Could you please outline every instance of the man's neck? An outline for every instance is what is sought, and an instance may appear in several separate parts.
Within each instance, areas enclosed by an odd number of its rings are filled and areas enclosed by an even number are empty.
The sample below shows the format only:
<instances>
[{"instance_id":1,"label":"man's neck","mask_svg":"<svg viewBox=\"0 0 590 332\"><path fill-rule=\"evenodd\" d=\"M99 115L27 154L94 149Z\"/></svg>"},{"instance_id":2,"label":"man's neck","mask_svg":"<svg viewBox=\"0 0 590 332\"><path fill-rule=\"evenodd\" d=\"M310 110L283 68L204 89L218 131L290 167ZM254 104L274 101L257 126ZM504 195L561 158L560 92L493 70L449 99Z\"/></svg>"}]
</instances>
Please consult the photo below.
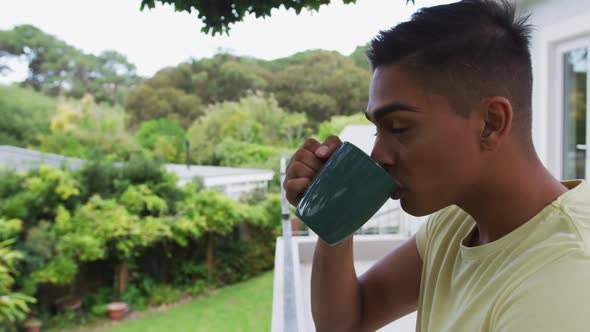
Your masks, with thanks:
<instances>
[{"instance_id":1,"label":"man's neck","mask_svg":"<svg viewBox=\"0 0 590 332\"><path fill-rule=\"evenodd\" d=\"M506 163L492 171L476 185L466 199L457 205L472 216L477 224L477 228L466 243L473 246L480 245L492 242L511 232L528 221L558 197L568 190L548 172L539 161L520 160L510 163Z\"/></svg>"}]
</instances>

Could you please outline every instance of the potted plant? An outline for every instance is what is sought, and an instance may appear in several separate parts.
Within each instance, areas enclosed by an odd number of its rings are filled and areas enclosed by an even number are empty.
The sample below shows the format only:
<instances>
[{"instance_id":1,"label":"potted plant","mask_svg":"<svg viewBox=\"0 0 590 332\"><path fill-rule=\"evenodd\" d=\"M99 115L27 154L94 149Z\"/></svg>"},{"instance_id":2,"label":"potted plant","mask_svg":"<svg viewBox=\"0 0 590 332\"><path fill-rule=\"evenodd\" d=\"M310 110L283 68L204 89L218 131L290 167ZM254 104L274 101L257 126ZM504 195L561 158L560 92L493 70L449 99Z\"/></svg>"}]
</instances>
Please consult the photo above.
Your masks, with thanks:
<instances>
[{"instance_id":1,"label":"potted plant","mask_svg":"<svg viewBox=\"0 0 590 332\"><path fill-rule=\"evenodd\" d=\"M24 324L26 332L40 332L41 330L42 323L40 320L36 319L28 319Z\"/></svg>"},{"instance_id":2,"label":"potted plant","mask_svg":"<svg viewBox=\"0 0 590 332\"><path fill-rule=\"evenodd\" d=\"M292 235L296 236L301 234L298 233L298 230L299 232L301 228L300 225L300 221L298 218L294 217L295 218L291 218L291 227Z\"/></svg>"},{"instance_id":3,"label":"potted plant","mask_svg":"<svg viewBox=\"0 0 590 332\"><path fill-rule=\"evenodd\" d=\"M128 308L127 303L123 302L112 302L106 305L109 316L113 321L117 321L121 319L127 311Z\"/></svg>"}]
</instances>

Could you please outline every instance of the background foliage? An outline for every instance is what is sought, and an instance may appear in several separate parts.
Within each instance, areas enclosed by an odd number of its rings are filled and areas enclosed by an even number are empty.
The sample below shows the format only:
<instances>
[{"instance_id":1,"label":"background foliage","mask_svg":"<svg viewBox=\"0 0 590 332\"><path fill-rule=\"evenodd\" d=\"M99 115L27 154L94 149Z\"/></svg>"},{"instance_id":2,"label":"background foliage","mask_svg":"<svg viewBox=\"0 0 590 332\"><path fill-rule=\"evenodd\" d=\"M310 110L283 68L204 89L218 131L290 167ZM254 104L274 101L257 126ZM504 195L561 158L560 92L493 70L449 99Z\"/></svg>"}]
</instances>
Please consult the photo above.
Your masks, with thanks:
<instances>
[{"instance_id":1,"label":"background foliage","mask_svg":"<svg viewBox=\"0 0 590 332\"><path fill-rule=\"evenodd\" d=\"M50 35L31 25L19 25L10 30L0 31L0 54L4 57L13 57L25 58L28 63L29 73L22 85L31 87L38 91L42 91L53 96L64 95L79 98L88 93L92 94L96 100L113 104L121 102L126 88L137 82L138 78L135 72L135 66L127 61L125 56L115 51L106 51L97 56L90 54L86 54L54 36Z\"/></svg>"},{"instance_id":2,"label":"background foliage","mask_svg":"<svg viewBox=\"0 0 590 332\"><path fill-rule=\"evenodd\" d=\"M319 11L321 5L327 4L331 2L330 0L300 0L296 1L286 0L259 0L239 1L235 0L227 1L180 0L142 0L141 8L153 8L156 2L167 4L173 4L176 11L186 11L190 13L194 10L198 12L199 19L204 23L202 31L206 33L210 32L214 35L217 33L228 33L230 29L230 25L243 20L248 13L256 16L254 17L266 17L271 15L272 9L283 7L287 9L294 9L298 14L304 9ZM355 0L342 0L345 4L357 2ZM413 2L415 0L406 0L406 3Z\"/></svg>"},{"instance_id":3,"label":"background foliage","mask_svg":"<svg viewBox=\"0 0 590 332\"><path fill-rule=\"evenodd\" d=\"M0 119L0 144L12 145L22 147L39 144L39 135L48 134L50 130L50 119L55 110L57 104L56 100L34 92L28 89L0 85Z\"/></svg>"},{"instance_id":4,"label":"background foliage","mask_svg":"<svg viewBox=\"0 0 590 332\"><path fill-rule=\"evenodd\" d=\"M98 161L89 163L80 170L72 172L44 166L30 173L18 174L7 172L0 173L0 306L13 307L21 311L1 310L0 323L22 321L35 299L34 312L38 315L68 313L60 304L69 299L86 299L83 309L88 315L105 313L100 307L113 300L126 299L137 306L158 305L174 301L184 294L200 294L209 286L226 284L244 280L273 267L274 237L270 231L278 227L281 218L277 215L280 200L273 194L251 205L232 200L214 191L200 190L192 185L181 188L176 187L176 178L163 170L160 163L148 156L138 155L125 163ZM238 229L244 226L256 229L255 236L242 239ZM107 179L107 186L97 187L94 178ZM219 259L213 260L213 251L220 252ZM243 255L236 266L237 254ZM101 293L106 286L108 293Z\"/></svg>"},{"instance_id":5,"label":"background foliage","mask_svg":"<svg viewBox=\"0 0 590 332\"><path fill-rule=\"evenodd\" d=\"M282 155L289 156L305 138L311 136L321 139L339 132L348 124L367 123L363 116L370 73L361 45L350 57L334 52L312 50L269 61L220 53L210 58L190 60L177 66L164 68L150 78L139 78L125 56L111 50L98 55L86 54L33 26L26 25L0 31L0 60L19 57L28 63L28 78L17 84L0 88L0 145L11 145L78 158L85 161L81 169L72 170L43 167L23 173L0 169L0 328L13 329L27 317L36 317L58 329L74 322L84 323L105 315L105 304L113 300L124 300L136 309L173 302L184 296L207 293L211 288L248 279L272 268L275 238L280 223L279 160ZM259 191L235 201L195 183L182 188L177 187L175 175L163 171L162 163L184 163L272 169L276 172L267 192ZM77 300L82 306L76 311L70 308ZM303 1L305 8L314 1ZM0 71L11 69L0 64Z\"/></svg>"}]
</instances>

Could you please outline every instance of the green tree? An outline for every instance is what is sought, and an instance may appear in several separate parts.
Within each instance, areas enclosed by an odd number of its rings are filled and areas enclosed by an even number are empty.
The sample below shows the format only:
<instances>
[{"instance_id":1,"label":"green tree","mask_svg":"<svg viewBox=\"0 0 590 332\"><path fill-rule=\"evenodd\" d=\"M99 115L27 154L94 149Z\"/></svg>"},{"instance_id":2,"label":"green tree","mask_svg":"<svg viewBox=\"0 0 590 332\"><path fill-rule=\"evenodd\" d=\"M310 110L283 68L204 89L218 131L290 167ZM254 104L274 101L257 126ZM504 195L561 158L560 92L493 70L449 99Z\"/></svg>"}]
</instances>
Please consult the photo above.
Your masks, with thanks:
<instances>
[{"instance_id":1,"label":"green tree","mask_svg":"<svg viewBox=\"0 0 590 332\"><path fill-rule=\"evenodd\" d=\"M91 96L87 96L80 101L71 101L60 104L55 115L51 120L51 130L49 134L40 136L40 147L42 151L82 158L92 158L96 156L112 155L125 160L133 153L140 149L134 139L125 129L125 115L122 109L118 107L110 107L106 105L97 105Z\"/></svg>"},{"instance_id":2,"label":"green tree","mask_svg":"<svg viewBox=\"0 0 590 332\"><path fill-rule=\"evenodd\" d=\"M126 93L129 88L139 83L140 79L136 72L136 66L128 61L127 56L112 50L108 50L101 53L97 58L99 66L99 75L96 81L96 86L94 94L97 102L107 101L113 104L118 104L123 105Z\"/></svg>"},{"instance_id":3,"label":"green tree","mask_svg":"<svg viewBox=\"0 0 590 332\"><path fill-rule=\"evenodd\" d=\"M196 119L204 113L204 108L200 98L195 94L188 94L179 89L172 87L166 87L158 89L153 88L147 84L143 84L131 90L127 96L125 108L130 116L129 121L129 125L133 128L137 127L141 122L161 118L169 118L181 124L182 126L187 127Z\"/></svg>"},{"instance_id":4,"label":"green tree","mask_svg":"<svg viewBox=\"0 0 590 332\"><path fill-rule=\"evenodd\" d=\"M211 281L214 268L214 239L216 234L225 235L232 231L234 226L241 221L242 216L239 211L239 205L231 199L215 191L207 190L186 192L185 202L182 204L185 209L184 213L202 217L201 223L202 231L205 235L207 240L207 257L208 275Z\"/></svg>"},{"instance_id":5,"label":"green tree","mask_svg":"<svg viewBox=\"0 0 590 332\"><path fill-rule=\"evenodd\" d=\"M204 105L226 101L236 101L253 91L264 90L268 85L268 80L271 75L269 71L265 69L256 60L221 53L209 58L195 60L173 67L165 68L159 71L152 77L144 81L139 87L135 93L147 97L146 91L153 92L168 89L174 89L189 95L198 97ZM135 99L132 103L128 103L128 110L135 113L141 113L140 105L135 105ZM159 100L155 96L152 101Z\"/></svg>"},{"instance_id":6,"label":"green tree","mask_svg":"<svg viewBox=\"0 0 590 332\"><path fill-rule=\"evenodd\" d=\"M186 131L176 122L172 120L163 118L142 122L138 130L135 134L137 141L146 149L150 151L155 151L155 153L170 162L184 162L184 153L185 143L187 136Z\"/></svg>"},{"instance_id":7,"label":"green tree","mask_svg":"<svg viewBox=\"0 0 590 332\"><path fill-rule=\"evenodd\" d=\"M0 198L0 216L10 219L21 219L25 224L25 228L35 225L42 220L50 220L54 218L57 206L62 205L71 205L75 203L73 200L79 195L79 184L74 177L70 173L47 166L43 165L37 170L35 170L25 175L18 175L8 172L3 174L2 178L11 175L15 177L11 180L3 180L0 187L5 187L0 191L6 191Z\"/></svg>"},{"instance_id":8,"label":"green tree","mask_svg":"<svg viewBox=\"0 0 590 332\"><path fill-rule=\"evenodd\" d=\"M239 109L238 103L232 102L225 102L219 104L211 105L208 109L205 115L194 122L189 129L187 134L190 144L190 152L192 161L198 164L206 164L215 165L219 164L215 157L215 152L216 146L220 143L221 139L220 132L225 123L225 120L231 117L233 113Z\"/></svg>"},{"instance_id":9,"label":"green tree","mask_svg":"<svg viewBox=\"0 0 590 332\"><path fill-rule=\"evenodd\" d=\"M309 120L313 123L324 121L335 115L348 115L358 112L366 107L368 86L370 79L370 71L358 67L350 58L343 56L336 52L316 51L311 53L307 53L302 62L288 66L276 73L270 88L279 102L280 106L293 112L301 112L306 114Z\"/></svg>"},{"instance_id":10,"label":"green tree","mask_svg":"<svg viewBox=\"0 0 590 332\"><path fill-rule=\"evenodd\" d=\"M182 63L175 67L168 67L158 70L154 75L143 82L143 84L155 89L168 88L175 88L187 93L196 92L194 89L194 82L193 71L190 64L186 63Z\"/></svg>"},{"instance_id":11,"label":"green tree","mask_svg":"<svg viewBox=\"0 0 590 332\"><path fill-rule=\"evenodd\" d=\"M266 80L259 75L249 64L242 61L231 60L225 62L220 66L218 71L215 76L217 79L217 85L223 94L217 98L217 100L235 100L245 96L246 93L264 89L267 84Z\"/></svg>"},{"instance_id":12,"label":"green tree","mask_svg":"<svg viewBox=\"0 0 590 332\"><path fill-rule=\"evenodd\" d=\"M80 98L88 94L92 95L97 102L106 102L111 105L117 104L122 105L124 102L124 94L128 88L138 83L139 79L136 73L135 65L131 64L124 55L112 50L102 52L99 56L88 54L78 53L70 60L73 64L73 70L70 75L69 82L69 88L65 91L65 95L76 98Z\"/></svg>"},{"instance_id":13,"label":"green tree","mask_svg":"<svg viewBox=\"0 0 590 332\"><path fill-rule=\"evenodd\" d=\"M198 12L198 17L204 24L202 31L206 33L212 32L213 36L217 33L228 33L232 24L242 21L247 14L252 14L258 17L265 17L270 16L273 9L277 9L282 6L287 9L294 9L298 14L303 8L318 11L322 4L328 4L331 0L301 0L297 1L283 0L267 0L239 1L235 0L229 1L178 0L142 0L141 8L154 8L157 1L163 4L173 4L176 11L186 11L190 13L194 10ZM344 0L345 4L357 2L355 0ZM409 2L415 0L405 0Z\"/></svg>"},{"instance_id":14,"label":"green tree","mask_svg":"<svg viewBox=\"0 0 590 332\"><path fill-rule=\"evenodd\" d=\"M11 31L5 31L0 35L3 39L0 43L4 52L11 56L25 57L29 67L29 71L28 76L23 83L34 88L38 91L42 91L53 95L57 95L61 94L63 85L70 78L69 75L74 71L75 63L70 60L80 58L81 52L71 46L31 25L21 25L16 27Z\"/></svg>"},{"instance_id":15,"label":"green tree","mask_svg":"<svg viewBox=\"0 0 590 332\"><path fill-rule=\"evenodd\" d=\"M123 194L121 200L132 208L131 212L114 200L104 200L98 196L94 196L85 204L77 209L72 216L66 209L60 209L55 224L55 230L58 254L55 259L42 269L35 272L36 279L40 282L65 283L72 282L77 272L78 262L89 262L109 257L116 259L117 263L114 279L116 283L115 287L120 295L124 293L128 283L130 263L138 256L140 249L145 248L158 241L170 234L169 227L158 218L150 216L141 218L136 214L145 211L149 213L165 211L165 205L163 201L144 187L137 189L131 189ZM60 260L68 260L73 267L73 271L54 268L55 265L60 266ZM133 203L132 198L138 200Z\"/></svg>"},{"instance_id":16,"label":"green tree","mask_svg":"<svg viewBox=\"0 0 590 332\"><path fill-rule=\"evenodd\" d=\"M0 75L4 74L11 71L11 69L6 62L10 56L19 52L18 46L18 42L11 31L4 31L0 30Z\"/></svg>"},{"instance_id":17,"label":"green tree","mask_svg":"<svg viewBox=\"0 0 590 332\"><path fill-rule=\"evenodd\" d=\"M166 201L155 194L152 191L146 184L142 184L137 186L133 185L128 187L119 198L120 203L130 212L139 216L146 216L150 215L155 216L159 216L166 212L168 209Z\"/></svg>"},{"instance_id":18,"label":"green tree","mask_svg":"<svg viewBox=\"0 0 590 332\"><path fill-rule=\"evenodd\" d=\"M14 291L13 286L15 282L15 278L18 274L16 267L17 262L23 258L22 253L11 248L10 245L14 243L14 240L0 241L0 326L3 330L14 329L19 321L23 321L30 310L29 305L36 302L36 298Z\"/></svg>"},{"instance_id":19,"label":"green tree","mask_svg":"<svg viewBox=\"0 0 590 332\"><path fill-rule=\"evenodd\" d=\"M307 125L308 121L306 115L302 113L288 113L283 119L281 123L280 130L284 135L285 141L286 146L290 147L294 147L298 146L301 142L307 135Z\"/></svg>"},{"instance_id":20,"label":"green tree","mask_svg":"<svg viewBox=\"0 0 590 332\"><path fill-rule=\"evenodd\" d=\"M50 119L55 111L57 105L56 101L33 91L29 89L0 85L0 119L0 145L10 145L24 147L35 146L39 144L39 135L48 134L50 130Z\"/></svg>"},{"instance_id":21,"label":"green tree","mask_svg":"<svg viewBox=\"0 0 590 332\"><path fill-rule=\"evenodd\" d=\"M293 114L285 112L273 97L266 97L261 94L254 94L242 99L238 102L225 102L210 106L206 115L197 120L189 129L188 134L191 150L191 157L193 161L202 164L238 166L232 163L238 160L244 162L250 160L247 156L249 152L242 153L238 156L233 156L229 153L225 153L220 144L226 139L227 149L237 145L231 142L236 141L252 146L255 155L259 152L275 150L269 146L285 145L302 137L305 133L306 119L303 114Z\"/></svg>"},{"instance_id":22,"label":"green tree","mask_svg":"<svg viewBox=\"0 0 590 332\"><path fill-rule=\"evenodd\" d=\"M282 150L268 145L256 144L239 141L232 138L225 138L216 148L215 154L221 166L231 166L235 167L239 166L244 167L255 167L266 163L266 161L277 155L280 155Z\"/></svg>"},{"instance_id":23,"label":"green tree","mask_svg":"<svg viewBox=\"0 0 590 332\"><path fill-rule=\"evenodd\" d=\"M365 113L358 113L353 115L347 116L334 116L328 121L323 122L319 125L318 132L316 137L318 141L323 142L328 136L333 135L338 135L346 126L351 125L365 125L369 124L369 123L364 114Z\"/></svg>"},{"instance_id":24,"label":"green tree","mask_svg":"<svg viewBox=\"0 0 590 332\"><path fill-rule=\"evenodd\" d=\"M0 241L5 241L10 239L19 237L22 230L22 221L18 219L13 219L7 220L1 217L0 218Z\"/></svg>"},{"instance_id":25,"label":"green tree","mask_svg":"<svg viewBox=\"0 0 590 332\"><path fill-rule=\"evenodd\" d=\"M167 203L169 214L175 214L175 203L183 198L182 189L176 187L177 179L175 174L166 172L162 165L161 161L148 154L138 153L132 156L129 160L118 167L120 171L116 180L114 188L116 192L115 196L119 195L125 191L130 185L147 185L152 192L159 197L163 198Z\"/></svg>"},{"instance_id":26,"label":"green tree","mask_svg":"<svg viewBox=\"0 0 590 332\"><path fill-rule=\"evenodd\" d=\"M242 205L241 210L244 211L245 220L253 225L266 229L274 229L280 226L281 222L281 198L280 194L274 193L270 193L260 201Z\"/></svg>"},{"instance_id":27,"label":"green tree","mask_svg":"<svg viewBox=\"0 0 590 332\"><path fill-rule=\"evenodd\" d=\"M29 69L28 76L22 84L26 86L31 86L36 90L53 96L64 95L79 98L86 94L91 94L100 102L106 102L113 104L122 102L122 97L119 93L121 87L129 87L140 81L135 72L135 66L127 61L124 56L114 51L106 51L98 56L86 54L63 41L31 25L19 25L8 31L0 31L0 54L2 58L16 57L25 58Z\"/></svg>"},{"instance_id":28,"label":"green tree","mask_svg":"<svg viewBox=\"0 0 590 332\"><path fill-rule=\"evenodd\" d=\"M25 177L21 174L13 170L4 170L0 169L0 218L11 220L12 219L22 219L29 216L28 215L29 210L27 205L31 196L23 194L24 188ZM0 239L7 240L13 236L2 237L0 234ZM8 228L7 228L2 232L6 232ZM4 223L4 227L8 226Z\"/></svg>"},{"instance_id":29,"label":"green tree","mask_svg":"<svg viewBox=\"0 0 590 332\"><path fill-rule=\"evenodd\" d=\"M353 51L349 57L350 57L355 64L359 67L367 70L371 70L371 68L370 64L366 55L366 52L368 48L368 44L364 44L366 45L359 46Z\"/></svg>"},{"instance_id":30,"label":"green tree","mask_svg":"<svg viewBox=\"0 0 590 332\"><path fill-rule=\"evenodd\" d=\"M274 137L276 142L277 135L272 131L288 130L290 145L316 128L316 124L333 116L353 114L366 107L368 86L371 73L367 66L362 67L356 64L354 58L341 55L337 52L319 51L300 52L289 57L271 61L266 61L234 56L229 54L218 54L211 58L196 60L171 68L165 68L130 92L127 101L127 110L131 117L131 127L136 126L143 121L164 117L175 119L184 127L202 117L203 113L209 113L212 108L219 108L214 104L222 104L228 102L240 102L252 95L271 95L278 101L278 106L289 113L305 113L305 120L300 115L285 120L292 126L263 126L263 135ZM265 120L259 121L260 115L235 114L228 122L249 122L243 127L225 125L243 133L248 132L254 137L260 137L260 129L252 126L250 122L269 123ZM199 98L189 103L182 103L183 98ZM190 115L185 116L179 115L180 110ZM209 105L207 112L202 105ZM195 107L195 112L191 111L189 107ZM204 149L213 150L205 145Z\"/></svg>"}]
</instances>

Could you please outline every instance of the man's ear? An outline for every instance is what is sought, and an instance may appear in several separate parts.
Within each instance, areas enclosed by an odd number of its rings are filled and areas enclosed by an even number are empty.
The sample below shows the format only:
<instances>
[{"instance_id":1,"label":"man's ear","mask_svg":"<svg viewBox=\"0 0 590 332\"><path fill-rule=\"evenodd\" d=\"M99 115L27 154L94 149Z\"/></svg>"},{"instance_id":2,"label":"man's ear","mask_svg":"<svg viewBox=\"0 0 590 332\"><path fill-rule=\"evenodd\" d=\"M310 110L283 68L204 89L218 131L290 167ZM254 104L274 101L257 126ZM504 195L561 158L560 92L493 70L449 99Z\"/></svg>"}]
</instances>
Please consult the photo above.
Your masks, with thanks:
<instances>
[{"instance_id":1,"label":"man's ear","mask_svg":"<svg viewBox=\"0 0 590 332\"><path fill-rule=\"evenodd\" d=\"M498 96L482 99L480 106L482 124L482 128L480 136L480 145L483 150L494 150L504 141L505 141L511 130L513 118L513 110L510 102L507 98Z\"/></svg>"}]
</instances>

